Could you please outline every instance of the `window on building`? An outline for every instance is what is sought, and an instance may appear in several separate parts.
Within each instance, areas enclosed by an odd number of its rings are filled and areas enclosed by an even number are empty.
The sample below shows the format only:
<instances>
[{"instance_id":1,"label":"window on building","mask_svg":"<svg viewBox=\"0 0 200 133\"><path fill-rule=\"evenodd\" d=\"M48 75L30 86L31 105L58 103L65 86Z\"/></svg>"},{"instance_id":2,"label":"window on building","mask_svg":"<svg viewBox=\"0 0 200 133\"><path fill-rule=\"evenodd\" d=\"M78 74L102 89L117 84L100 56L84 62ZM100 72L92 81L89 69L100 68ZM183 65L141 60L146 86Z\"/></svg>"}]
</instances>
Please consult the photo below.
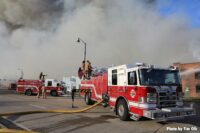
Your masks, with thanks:
<instances>
[{"instance_id":1,"label":"window on building","mask_svg":"<svg viewBox=\"0 0 200 133\"><path fill-rule=\"evenodd\" d=\"M128 72L128 85L137 85L137 80L136 71L131 71L133 72Z\"/></svg>"},{"instance_id":2,"label":"window on building","mask_svg":"<svg viewBox=\"0 0 200 133\"><path fill-rule=\"evenodd\" d=\"M200 72L195 72L195 79L200 79Z\"/></svg>"},{"instance_id":3,"label":"window on building","mask_svg":"<svg viewBox=\"0 0 200 133\"><path fill-rule=\"evenodd\" d=\"M200 93L200 85L196 85L196 93Z\"/></svg>"},{"instance_id":4,"label":"window on building","mask_svg":"<svg viewBox=\"0 0 200 133\"><path fill-rule=\"evenodd\" d=\"M113 70L112 71L112 85L117 85L117 69Z\"/></svg>"}]
</instances>

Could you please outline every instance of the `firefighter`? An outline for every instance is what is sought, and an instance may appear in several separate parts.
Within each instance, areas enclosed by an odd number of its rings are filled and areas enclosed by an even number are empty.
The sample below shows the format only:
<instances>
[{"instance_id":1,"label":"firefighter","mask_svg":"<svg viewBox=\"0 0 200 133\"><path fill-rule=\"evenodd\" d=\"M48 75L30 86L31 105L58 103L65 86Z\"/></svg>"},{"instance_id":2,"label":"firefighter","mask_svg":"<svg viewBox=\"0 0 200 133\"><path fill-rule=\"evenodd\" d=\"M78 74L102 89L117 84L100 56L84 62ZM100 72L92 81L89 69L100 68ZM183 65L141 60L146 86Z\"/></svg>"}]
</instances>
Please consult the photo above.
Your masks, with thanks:
<instances>
[{"instance_id":1,"label":"firefighter","mask_svg":"<svg viewBox=\"0 0 200 133\"><path fill-rule=\"evenodd\" d=\"M42 80L43 74L43 72L41 72L39 76L39 80Z\"/></svg>"},{"instance_id":2,"label":"firefighter","mask_svg":"<svg viewBox=\"0 0 200 133\"><path fill-rule=\"evenodd\" d=\"M46 99L46 91L44 83L45 83L45 76L46 76L48 75L44 75L42 71L39 76L39 80L42 80L41 86L39 87L38 88L38 92L37 96L39 99L41 94L42 96L43 97L41 98Z\"/></svg>"},{"instance_id":3,"label":"firefighter","mask_svg":"<svg viewBox=\"0 0 200 133\"><path fill-rule=\"evenodd\" d=\"M39 80L42 80L43 83L45 80L45 76L46 76L48 75L44 75L42 71L39 76Z\"/></svg>"},{"instance_id":4,"label":"firefighter","mask_svg":"<svg viewBox=\"0 0 200 133\"><path fill-rule=\"evenodd\" d=\"M74 88L73 87L71 95L72 101L72 108L76 107L74 105L74 101L76 89Z\"/></svg>"},{"instance_id":5,"label":"firefighter","mask_svg":"<svg viewBox=\"0 0 200 133\"><path fill-rule=\"evenodd\" d=\"M37 94L37 98L40 98L41 91L42 85L37 88L38 93Z\"/></svg>"},{"instance_id":6,"label":"firefighter","mask_svg":"<svg viewBox=\"0 0 200 133\"><path fill-rule=\"evenodd\" d=\"M90 61L88 60L87 59L88 67L88 78L89 80L92 74L92 66Z\"/></svg>"},{"instance_id":7,"label":"firefighter","mask_svg":"<svg viewBox=\"0 0 200 133\"><path fill-rule=\"evenodd\" d=\"M82 79L84 74L82 69L81 68L80 66L78 72L78 76L81 80Z\"/></svg>"},{"instance_id":8,"label":"firefighter","mask_svg":"<svg viewBox=\"0 0 200 133\"><path fill-rule=\"evenodd\" d=\"M88 74L89 66L89 61L87 60L85 64L85 70L86 78L88 78Z\"/></svg>"},{"instance_id":9,"label":"firefighter","mask_svg":"<svg viewBox=\"0 0 200 133\"><path fill-rule=\"evenodd\" d=\"M42 85L41 91L42 89L42 98L45 99L46 99L46 89L44 83Z\"/></svg>"},{"instance_id":10,"label":"firefighter","mask_svg":"<svg viewBox=\"0 0 200 133\"><path fill-rule=\"evenodd\" d=\"M85 61L83 61L82 64L82 70L85 71Z\"/></svg>"},{"instance_id":11,"label":"firefighter","mask_svg":"<svg viewBox=\"0 0 200 133\"><path fill-rule=\"evenodd\" d=\"M85 64L86 66L85 61L85 59L82 63L82 68L83 76L84 80L86 78L85 74L86 76L85 66L86 68Z\"/></svg>"}]
</instances>

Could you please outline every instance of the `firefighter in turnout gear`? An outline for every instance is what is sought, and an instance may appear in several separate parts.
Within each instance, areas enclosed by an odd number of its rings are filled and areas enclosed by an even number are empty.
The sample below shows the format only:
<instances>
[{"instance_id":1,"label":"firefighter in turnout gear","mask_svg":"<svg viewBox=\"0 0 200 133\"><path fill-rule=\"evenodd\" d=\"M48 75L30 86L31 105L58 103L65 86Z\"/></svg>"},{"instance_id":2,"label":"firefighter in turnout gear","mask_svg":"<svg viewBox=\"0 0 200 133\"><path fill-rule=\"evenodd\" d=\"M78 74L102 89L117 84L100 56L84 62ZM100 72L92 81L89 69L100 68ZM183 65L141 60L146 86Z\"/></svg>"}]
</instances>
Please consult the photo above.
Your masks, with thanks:
<instances>
[{"instance_id":1,"label":"firefighter in turnout gear","mask_svg":"<svg viewBox=\"0 0 200 133\"><path fill-rule=\"evenodd\" d=\"M82 62L82 72L84 76L83 77L84 79L90 79L91 76L92 74L92 65L91 65L91 62L88 60L86 62L84 61ZM81 72L79 67L78 75L80 75ZM80 77L80 76L79 77Z\"/></svg>"},{"instance_id":2,"label":"firefighter in turnout gear","mask_svg":"<svg viewBox=\"0 0 200 133\"><path fill-rule=\"evenodd\" d=\"M74 101L76 90L74 87L72 90L71 96L72 100L72 108L76 107L74 105Z\"/></svg>"},{"instance_id":3,"label":"firefighter in turnout gear","mask_svg":"<svg viewBox=\"0 0 200 133\"><path fill-rule=\"evenodd\" d=\"M42 89L42 98L45 99L46 99L46 90L44 82L42 85L41 91Z\"/></svg>"},{"instance_id":4,"label":"firefighter in turnout gear","mask_svg":"<svg viewBox=\"0 0 200 133\"><path fill-rule=\"evenodd\" d=\"M48 75L44 75L42 71L39 76L39 79L42 80L41 86L39 88L38 86L38 91L37 98L40 98L40 95L42 95L42 98L45 99L46 99L46 94L45 81L45 76L46 76Z\"/></svg>"}]
</instances>

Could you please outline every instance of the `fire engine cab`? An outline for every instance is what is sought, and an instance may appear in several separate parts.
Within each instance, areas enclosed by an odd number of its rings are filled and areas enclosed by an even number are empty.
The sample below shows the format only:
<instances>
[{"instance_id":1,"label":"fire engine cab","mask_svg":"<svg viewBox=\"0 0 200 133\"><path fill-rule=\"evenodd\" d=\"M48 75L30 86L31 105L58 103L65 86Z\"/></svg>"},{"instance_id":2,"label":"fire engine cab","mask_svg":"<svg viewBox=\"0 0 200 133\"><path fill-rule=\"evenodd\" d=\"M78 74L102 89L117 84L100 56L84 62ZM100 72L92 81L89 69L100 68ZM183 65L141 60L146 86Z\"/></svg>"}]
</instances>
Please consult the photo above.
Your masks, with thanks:
<instances>
[{"instance_id":1,"label":"fire engine cab","mask_svg":"<svg viewBox=\"0 0 200 133\"><path fill-rule=\"evenodd\" d=\"M86 104L92 104L96 101L103 100L103 106L109 105L114 112L119 116L121 120L127 120L130 118L134 120L138 120L142 117L146 117L151 119L162 120L167 120L171 119L182 118L185 116L195 115L193 109L188 107L183 107L183 96L182 87L180 81L179 73L178 69L174 67L164 68L159 68L152 65L146 65L143 63L137 63L136 66L130 65L122 65L108 68L106 72L95 74L91 79L87 80L83 80L81 83L81 95L85 97Z\"/></svg>"},{"instance_id":2,"label":"fire engine cab","mask_svg":"<svg viewBox=\"0 0 200 133\"><path fill-rule=\"evenodd\" d=\"M16 89L18 93L22 93L29 96L33 94L37 94L38 92L38 91L42 85L43 84L42 80L31 80L19 79L17 85L17 89ZM60 96L62 93L64 89L57 80L53 79L46 79L44 83L45 88L47 93L48 93L52 96Z\"/></svg>"}]
</instances>

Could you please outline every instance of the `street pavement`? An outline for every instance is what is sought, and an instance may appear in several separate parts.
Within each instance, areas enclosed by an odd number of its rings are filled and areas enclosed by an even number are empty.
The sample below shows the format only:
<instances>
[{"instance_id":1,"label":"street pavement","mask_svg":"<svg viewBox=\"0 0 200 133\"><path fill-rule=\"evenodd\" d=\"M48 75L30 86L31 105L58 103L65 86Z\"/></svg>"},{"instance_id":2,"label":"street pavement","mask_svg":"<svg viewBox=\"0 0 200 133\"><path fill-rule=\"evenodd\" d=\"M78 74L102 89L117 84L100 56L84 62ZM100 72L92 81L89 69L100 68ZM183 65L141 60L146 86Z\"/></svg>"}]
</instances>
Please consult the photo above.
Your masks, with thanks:
<instances>
[{"instance_id":1,"label":"street pavement","mask_svg":"<svg viewBox=\"0 0 200 133\"><path fill-rule=\"evenodd\" d=\"M104 108L100 105L95 108L86 112L82 113L71 114L53 113L47 113L33 114L17 116L10 116L1 118L0 122L0 126L5 126L9 128L17 128L22 129L30 131L35 131L43 133L112 133L173 133L188 133L192 132L196 133L200 133L200 116L189 117L183 120L180 120L160 123L152 120L147 119L143 119L139 121L121 121L114 113L110 111L109 107ZM23 111L60 109L58 110L72 110L71 105L71 101L70 97L54 97L48 96L47 99L39 99L34 96L26 96L22 94L18 94L13 90L9 90L0 88L0 113L17 112ZM74 110L88 107L84 102L82 98L76 96L75 103L76 108L73 108ZM172 131L176 129L183 130L181 131ZM5 122L6 120L12 122L11 125L9 122Z\"/></svg>"}]
</instances>

